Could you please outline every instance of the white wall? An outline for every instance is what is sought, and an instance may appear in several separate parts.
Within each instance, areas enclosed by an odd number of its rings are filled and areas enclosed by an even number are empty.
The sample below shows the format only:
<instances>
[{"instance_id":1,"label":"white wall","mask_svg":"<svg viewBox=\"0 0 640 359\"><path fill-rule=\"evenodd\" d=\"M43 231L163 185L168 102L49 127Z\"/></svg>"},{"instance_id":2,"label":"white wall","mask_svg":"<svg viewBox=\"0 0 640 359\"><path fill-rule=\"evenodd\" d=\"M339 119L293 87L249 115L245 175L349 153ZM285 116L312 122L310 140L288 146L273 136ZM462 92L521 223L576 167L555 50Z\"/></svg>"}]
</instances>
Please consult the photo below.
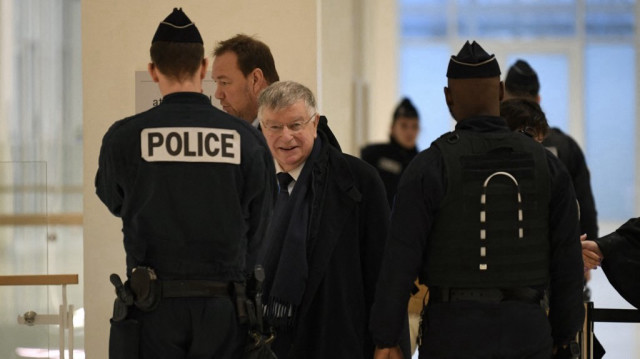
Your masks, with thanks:
<instances>
[{"instance_id":1,"label":"white wall","mask_svg":"<svg viewBox=\"0 0 640 359\"><path fill-rule=\"evenodd\" d=\"M373 141L387 141L393 110L399 99L397 94L396 79L397 37L396 0L369 1L365 0L321 0L321 19L320 65L319 72L321 80L319 87L322 111L328 118L329 124L345 152L356 155L364 144Z\"/></svg>"},{"instance_id":2,"label":"white wall","mask_svg":"<svg viewBox=\"0 0 640 359\"><path fill-rule=\"evenodd\" d=\"M109 324L115 292L108 279L110 273L125 274L125 263L120 220L112 216L96 197L93 186L101 138L113 122L134 113L134 71L145 70L149 59L150 41L159 23L176 7L176 1L160 0L133 1L121 0L102 1L84 0L82 4L83 97L84 173L84 263L85 341L86 356L93 359L107 358ZM317 85L316 61L317 43L317 5L315 1L280 0L274 1L244 0L224 1L191 0L180 4L185 12L197 25L204 39L206 53L210 54L216 42L240 33L255 35L270 46L281 78L296 80L315 90Z\"/></svg>"}]
</instances>

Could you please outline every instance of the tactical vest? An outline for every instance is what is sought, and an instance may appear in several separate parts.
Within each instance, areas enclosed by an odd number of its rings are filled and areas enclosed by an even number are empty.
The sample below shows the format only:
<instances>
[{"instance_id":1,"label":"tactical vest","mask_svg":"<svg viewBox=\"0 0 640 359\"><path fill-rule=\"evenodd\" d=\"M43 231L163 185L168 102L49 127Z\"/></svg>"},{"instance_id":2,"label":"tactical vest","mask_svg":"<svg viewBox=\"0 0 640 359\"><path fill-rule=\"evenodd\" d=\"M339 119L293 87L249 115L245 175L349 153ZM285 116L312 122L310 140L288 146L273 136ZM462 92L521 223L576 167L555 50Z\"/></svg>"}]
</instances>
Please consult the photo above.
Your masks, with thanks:
<instances>
[{"instance_id":1,"label":"tactical vest","mask_svg":"<svg viewBox=\"0 0 640 359\"><path fill-rule=\"evenodd\" d=\"M521 134L510 132L481 133L466 131L455 131L442 136L433 143L442 151L447 184L447 190L430 235L425 270L422 274L422 281L430 286L473 288L506 288L547 284L549 277L550 250L548 227L550 192L550 177L544 147L532 140L523 138Z\"/></svg>"}]
</instances>

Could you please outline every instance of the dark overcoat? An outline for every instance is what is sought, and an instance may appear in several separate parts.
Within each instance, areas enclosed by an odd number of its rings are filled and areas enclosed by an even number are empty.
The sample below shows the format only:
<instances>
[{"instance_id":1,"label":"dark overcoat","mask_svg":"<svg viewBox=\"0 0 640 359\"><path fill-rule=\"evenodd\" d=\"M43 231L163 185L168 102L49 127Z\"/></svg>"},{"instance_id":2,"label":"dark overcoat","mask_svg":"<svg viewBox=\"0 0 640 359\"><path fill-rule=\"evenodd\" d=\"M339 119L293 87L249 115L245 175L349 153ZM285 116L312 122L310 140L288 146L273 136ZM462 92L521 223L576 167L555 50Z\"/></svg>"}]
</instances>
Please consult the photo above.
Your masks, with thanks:
<instances>
[{"instance_id":1,"label":"dark overcoat","mask_svg":"<svg viewBox=\"0 0 640 359\"><path fill-rule=\"evenodd\" d=\"M602 262L602 267L609 281L622 297L635 307L640 309L640 282L637 278L637 274L640 270L640 218L632 218L614 232L596 240L604 258Z\"/></svg>"},{"instance_id":2,"label":"dark overcoat","mask_svg":"<svg viewBox=\"0 0 640 359\"><path fill-rule=\"evenodd\" d=\"M371 358L373 354L373 344L368 329L368 318L373 298L389 223L389 210L382 182L373 167L355 157L341 153L337 147L331 144L331 133L328 137L320 126L318 133L324 144L312 170L312 199L308 238L310 245L308 257L309 270L306 288L298 314L295 335L290 357L310 359L341 358L348 359Z\"/></svg>"}]
</instances>

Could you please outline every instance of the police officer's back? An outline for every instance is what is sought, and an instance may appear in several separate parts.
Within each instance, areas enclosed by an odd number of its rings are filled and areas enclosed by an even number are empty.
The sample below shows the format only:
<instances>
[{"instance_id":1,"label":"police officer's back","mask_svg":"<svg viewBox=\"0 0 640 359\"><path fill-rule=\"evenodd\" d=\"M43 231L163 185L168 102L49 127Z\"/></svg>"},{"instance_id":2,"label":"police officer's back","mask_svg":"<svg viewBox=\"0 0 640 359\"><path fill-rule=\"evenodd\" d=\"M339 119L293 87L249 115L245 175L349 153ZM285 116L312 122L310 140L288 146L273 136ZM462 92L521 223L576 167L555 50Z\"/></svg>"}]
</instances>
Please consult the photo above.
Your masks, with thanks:
<instances>
[{"instance_id":1,"label":"police officer's back","mask_svg":"<svg viewBox=\"0 0 640 359\"><path fill-rule=\"evenodd\" d=\"M269 151L260 134L247 123L214 108L208 97L202 94L202 80L208 68L201 37L196 27L181 10L175 9L159 26L152 42L149 73L162 92L163 100L157 107L115 123L104 136L96 179L96 193L113 214L122 218L129 282L120 288L112 323L110 349L112 358L131 358L239 357L247 330L239 325L233 298L241 293L248 269L253 269L257 250L260 245L274 194L273 165Z\"/></svg>"},{"instance_id":2,"label":"police officer's back","mask_svg":"<svg viewBox=\"0 0 640 359\"><path fill-rule=\"evenodd\" d=\"M587 238L594 239L598 238L598 231L597 212L593 193L590 181L590 172L583 151L573 138L556 127L551 127L543 141L543 145L556 155L566 167L571 177L580 207L580 232L587 235ZM505 100L522 98L541 103L540 88L540 83L536 72L527 61L519 59L510 67L505 80Z\"/></svg>"},{"instance_id":3,"label":"police officer's back","mask_svg":"<svg viewBox=\"0 0 640 359\"><path fill-rule=\"evenodd\" d=\"M498 63L477 44L467 42L458 55L451 58L447 74L449 80L445 92L446 101L457 124L454 132L443 135L415 158L401 179L392 216L391 235L386 248L370 324L379 357L384 358L396 353L407 299L415 276L429 288L429 303L423 315L420 358L550 358L553 345L560 348L569 343L580 329L583 317L582 293L582 266L575 198L568 175L557 159L530 137L511 131L498 113L503 91ZM549 318L541 304L547 287L551 292Z\"/></svg>"}]
</instances>

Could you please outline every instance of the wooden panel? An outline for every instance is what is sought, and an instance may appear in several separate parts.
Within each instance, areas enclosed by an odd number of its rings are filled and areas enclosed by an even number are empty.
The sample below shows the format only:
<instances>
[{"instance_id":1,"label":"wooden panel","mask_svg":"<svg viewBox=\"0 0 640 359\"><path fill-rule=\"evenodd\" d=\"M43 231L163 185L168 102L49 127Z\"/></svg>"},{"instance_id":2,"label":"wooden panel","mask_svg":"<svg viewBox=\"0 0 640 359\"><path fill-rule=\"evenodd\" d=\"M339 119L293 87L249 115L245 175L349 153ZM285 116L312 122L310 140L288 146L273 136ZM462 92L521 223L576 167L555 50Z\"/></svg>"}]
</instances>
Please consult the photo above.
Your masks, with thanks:
<instances>
[{"instance_id":1,"label":"wooden panel","mask_svg":"<svg viewBox=\"0 0 640 359\"><path fill-rule=\"evenodd\" d=\"M53 285L74 284L78 284L78 274L59 274L57 275L20 275L0 276L0 286L32 285Z\"/></svg>"},{"instance_id":2,"label":"wooden panel","mask_svg":"<svg viewBox=\"0 0 640 359\"><path fill-rule=\"evenodd\" d=\"M83 223L83 217L82 213L66 213L64 214L51 214L47 215L43 214L30 214L8 215L0 215L0 226L24 226L47 225L58 225L81 226Z\"/></svg>"}]
</instances>

